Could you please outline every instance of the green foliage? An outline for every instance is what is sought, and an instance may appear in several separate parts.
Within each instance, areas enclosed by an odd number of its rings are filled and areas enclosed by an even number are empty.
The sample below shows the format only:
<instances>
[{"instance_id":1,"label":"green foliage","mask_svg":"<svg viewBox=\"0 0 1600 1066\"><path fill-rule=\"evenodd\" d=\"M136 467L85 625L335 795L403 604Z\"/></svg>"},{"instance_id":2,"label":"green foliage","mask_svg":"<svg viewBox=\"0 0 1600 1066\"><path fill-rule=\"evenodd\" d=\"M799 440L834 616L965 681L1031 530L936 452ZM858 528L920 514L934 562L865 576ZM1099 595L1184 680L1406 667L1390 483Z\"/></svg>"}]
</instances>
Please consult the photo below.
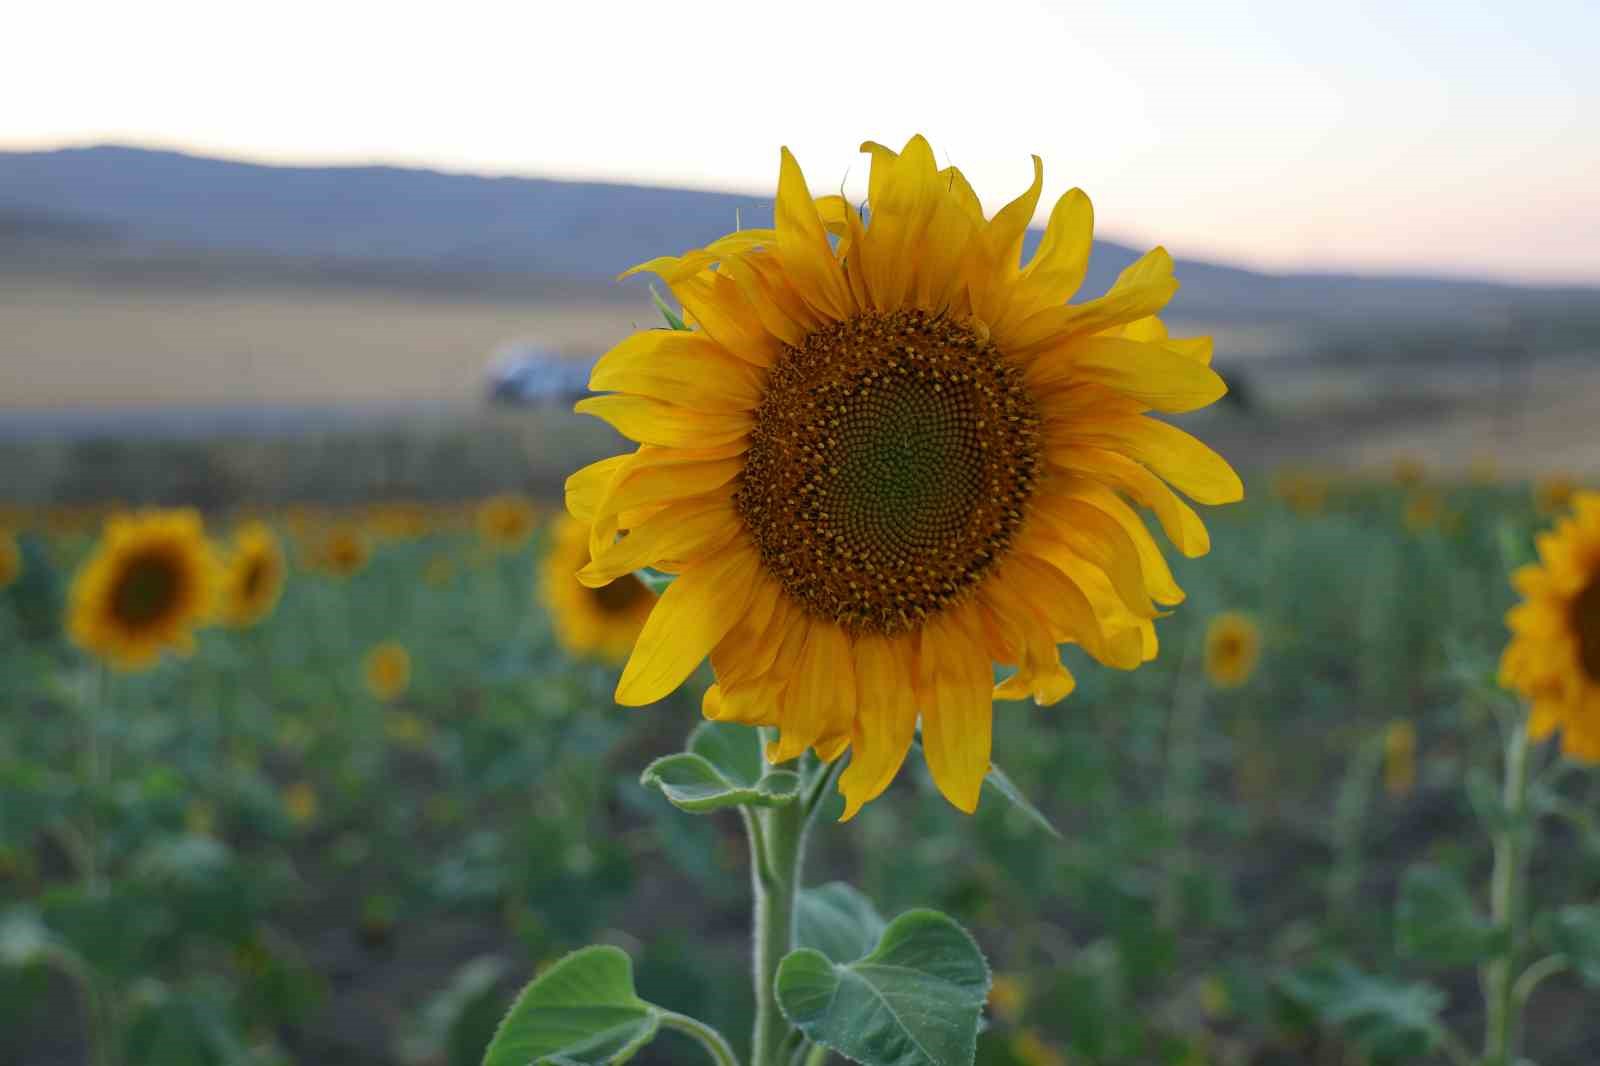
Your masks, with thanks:
<instances>
[{"instance_id":1,"label":"green foliage","mask_svg":"<svg viewBox=\"0 0 1600 1066\"><path fill-rule=\"evenodd\" d=\"M793 803L800 789L800 777L792 771L766 767L757 732L751 727L704 721L691 733L687 751L657 759L642 772L641 784L659 790L674 806L691 813L707 813L735 806L775 807Z\"/></svg>"},{"instance_id":2,"label":"green foliage","mask_svg":"<svg viewBox=\"0 0 1600 1066\"><path fill-rule=\"evenodd\" d=\"M1420 865L1407 870L1402 882L1396 917L1397 948L1401 955L1443 965L1473 965L1502 950L1506 942L1505 931L1496 929L1477 909L1468 888L1454 871L1430 865Z\"/></svg>"},{"instance_id":3,"label":"green foliage","mask_svg":"<svg viewBox=\"0 0 1600 1066\"><path fill-rule=\"evenodd\" d=\"M951 919L933 910L912 910L889 923L873 951L851 963L837 963L819 950L805 947L788 955L779 966L776 987L778 1000L786 1016L808 1038L866 1066L969 1066L973 1062L979 1017L991 983L988 965L973 939Z\"/></svg>"},{"instance_id":4,"label":"green foliage","mask_svg":"<svg viewBox=\"0 0 1600 1066\"><path fill-rule=\"evenodd\" d=\"M572 952L524 988L508 1011L483 1057L483 1066L528 1066L539 1063L554 1063L560 1066L598 1066L625 1062L657 1035L661 1020L660 1011L636 996L631 962L626 953L615 947L594 946Z\"/></svg>"},{"instance_id":5,"label":"green foliage","mask_svg":"<svg viewBox=\"0 0 1600 1066\"><path fill-rule=\"evenodd\" d=\"M1563 955L1567 963L1590 988L1600 989L1600 904L1566 905L1549 916L1546 936L1552 947Z\"/></svg>"},{"instance_id":6,"label":"green foliage","mask_svg":"<svg viewBox=\"0 0 1600 1066\"><path fill-rule=\"evenodd\" d=\"M1446 997L1436 988L1429 984L1407 983L1369 974L1342 960L1329 960L1283 975L1277 984L1280 993L1330 1027L1339 1030L1376 1064L1411 1062L1433 1051L1442 1037L1438 1015Z\"/></svg>"},{"instance_id":7,"label":"green foliage","mask_svg":"<svg viewBox=\"0 0 1600 1066\"><path fill-rule=\"evenodd\" d=\"M803 890L798 899L796 913L796 939L799 946L816 950L835 963L848 963L861 959L872 951L881 939L887 925L871 901L851 886L842 882L835 882Z\"/></svg>"}]
</instances>

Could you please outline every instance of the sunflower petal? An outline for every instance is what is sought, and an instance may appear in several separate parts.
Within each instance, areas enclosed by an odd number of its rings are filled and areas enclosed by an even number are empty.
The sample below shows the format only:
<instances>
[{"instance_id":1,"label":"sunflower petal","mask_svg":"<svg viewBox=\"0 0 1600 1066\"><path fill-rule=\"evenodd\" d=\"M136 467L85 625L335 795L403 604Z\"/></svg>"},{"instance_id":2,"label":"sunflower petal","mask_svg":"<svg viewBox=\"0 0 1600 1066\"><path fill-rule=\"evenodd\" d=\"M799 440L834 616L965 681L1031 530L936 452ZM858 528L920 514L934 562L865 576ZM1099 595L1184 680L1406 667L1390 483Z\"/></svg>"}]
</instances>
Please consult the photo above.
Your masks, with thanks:
<instances>
[{"instance_id":1,"label":"sunflower petal","mask_svg":"<svg viewBox=\"0 0 1600 1066\"><path fill-rule=\"evenodd\" d=\"M911 677L914 666L914 642L904 638L893 640L874 634L861 637L856 641L854 666L857 689L857 708L851 734L851 761L839 779L839 789L847 802L841 821L851 820L865 804L880 795L897 774L913 740L918 712Z\"/></svg>"},{"instance_id":2,"label":"sunflower petal","mask_svg":"<svg viewBox=\"0 0 1600 1066\"><path fill-rule=\"evenodd\" d=\"M924 754L936 785L952 805L969 814L976 810L983 780L989 770L992 738L992 671L958 608L932 618L922 632L922 670L933 699L922 708Z\"/></svg>"},{"instance_id":3,"label":"sunflower petal","mask_svg":"<svg viewBox=\"0 0 1600 1066\"><path fill-rule=\"evenodd\" d=\"M764 375L749 363L732 356L707 334L680 330L658 329L636 332L601 357L590 374L589 389L598 392L616 392L649 397L696 410L716 412L740 412L753 410L760 402Z\"/></svg>"},{"instance_id":4,"label":"sunflower petal","mask_svg":"<svg viewBox=\"0 0 1600 1066\"><path fill-rule=\"evenodd\" d=\"M623 706L641 706L657 701L682 684L743 613L760 566L759 557L749 549L737 549L683 573L666 589L650 614L619 680L614 698Z\"/></svg>"}]
</instances>

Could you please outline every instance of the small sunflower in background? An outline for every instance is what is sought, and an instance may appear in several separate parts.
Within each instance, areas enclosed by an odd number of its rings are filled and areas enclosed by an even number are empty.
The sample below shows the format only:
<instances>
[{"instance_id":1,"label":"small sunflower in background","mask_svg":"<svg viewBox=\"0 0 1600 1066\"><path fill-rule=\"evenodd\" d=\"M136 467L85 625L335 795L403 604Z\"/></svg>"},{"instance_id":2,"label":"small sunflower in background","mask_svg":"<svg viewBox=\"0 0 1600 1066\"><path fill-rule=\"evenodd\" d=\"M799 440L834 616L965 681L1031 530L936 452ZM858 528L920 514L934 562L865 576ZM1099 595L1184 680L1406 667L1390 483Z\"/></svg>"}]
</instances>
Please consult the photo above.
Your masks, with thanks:
<instances>
[{"instance_id":1,"label":"small sunflower in background","mask_svg":"<svg viewBox=\"0 0 1600 1066\"><path fill-rule=\"evenodd\" d=\"M1321 514L1325 509L1329 492L1329 482L1326 477L1307 471L1284 471L1273 480L1273 491L1292 512L1303 517Z\"/></svg>"},{"instance_id":2,"label":"small sunflower in background","mask_svg":"<svg viewBox=\"0 0 1600 1066\"><path fill-rule=\"evenodd\" d=\"M1520 568L1513 576L1513 584L1524 599L1505 616L1513 635L1501 659L1499 683L1522 694L1531 704L1529 728L1531 738L1541 741L1560 729L1563 754L1583 762L1600 762L1600 493L1580 492L1573 497L1573 514L1536 539L1540 562Z\"/></svg>"},{"instance_id":3,"label":"small sunflower in background","mask_svg":"<svg viewBox=\"0 0 1600 1066\"><path fill-rule=\"evenodd\" d=\"M1410 721L1401 719L1391 723L1384 734L1384 780L1386 793L1393 798L1403 798L1415 788L1417 769L1416 751L1417 739L1415 728Z\"/></svg>"},{"instance_id":4,"label":"small sunflower in background","mask_svg":"<svg viewBox=\"0 0 1600 1066\"><path fill-rule=\"evenodd\" d=\"M1392 473L1395 483L1404 488L1416 488L1422 484L1426 476L1426 468L1421 459L1415 456L1407 455L1398 457L1392 463Z\"/></svg>"},{"instance_id":5,"label":"small sunflower in background","mask_svg":"<svg viewBox=\"0 0 1600 1066\"><path fill-rule=\"evenodd\" d=\"M1427 489L1420 489L1410 493L1407 497L1402 518L1404 526L1409 532L1419 535L1440 526L1444 522L1446 515L1443 499L1438 493Z\"/></svg>"},{"instance_id":6,"label":"small sunflower in background","mask_svg":"<svg viewBox=\"0 0 1600 1066\"><path fill-rule=\"evenodd\" d=\"M320 806L319 799L316 789L310 782L301 780L290 784L282 788L281 799L285 812L296 825L303 826L313 821L317 816Z\"/></svg>"},{"instance_id":7,"label":"small sunflower in background","mask_svg":"<svg viewBox=\"0 0 1600 1066\"><path fill-rule=\"evenodd\" d=\"M409 686L411 678L411 658L405 647L393 641L382 643L372 648L367 654L364 661L364 678L368 691L380 701L390 702L402 696Z\"/></svg>"},{"instance_id":8,"label":"small sunflower in background","mask_svg":"<svg viewBox=\"0 0 1600 1066\"><path fill-rule=\"evenodd\" d=\"M537 512L530 500L518 495L504 494L484 500L477 509L475 519L479 534L485 543L498 550L511 551L521 548L529 540L537 525Z\"/></svg>"},{"instance_id":9,"label":"small sunflower in background","mask_svg":"<svg viewBox=\"0 0 1600 1066\"><path fill-rule=\"evenodd\" d=\"M364 568L370 559L371 549L366 539L359 531L347 524L341 524L321 532L315 540L310 561L314 567L338 578L349 578Z\"/></svg>"},{"instance_id":10,"label":"small sunflower in background","mask_svg":"<svg viewBox=\"0 0 1600 1066\"><path fill-rule=\"evenodd\" d=\"M556 524L550 550L540 564L539 592L551 615L554 631L562 646L577 656L594 656L618 665L626 659L658 598L632 573L600 588L586 587L575 575L590 563L587 524L563 516Z\"/></svg>"},{"instance_id":11,"label":"small sunflower in background","mask_svg":"<svg viewBox=\"0 0 1600 1066\"><path fill-rule=\"evenodd\" d=\"M1239 688L1251 678L1258 663L1261 649L1261 637L1258 627L1250 617L1238 612L1225 612L1213 618L1207 628L1205 648L1205 667L1207 675L1215 687L1225 689Z\"/></svg>"},{"instance_id":12,"label":"small sunflower in background","mask_svg":"<svg viewBox=\"0 0 1600 1066\"><path fill-rule=\"evenodd\" d=\"M13 583L22 575L23 559L19 544L12 533L0 527L0 591Z\"/></svg>"},{"instance_id":13,"label":"small sunflower in background","mask_svg":"<svg viewBox=\"0 0 1600 1066\"><path fill-rule=\"evenodd\" d=\"M740 230L699 249L640 265L666 282L692 328L639 331L599 360L578 411L602 418L640 447L588 466L567 481L568 510L592 527L581 582L599 589L645 565L679 575L653 610L618 683L620 704L651 704L681 685L708 656L718 679L701 704L706 717L778 728L767 758L781 764L809 749L827 761L852 753L838 783L850 818L895 779L921 722L922 749L937 787L959 810L974 811L990 761L994 699L1061 700L1075 687L1058 645L1075 642L1102 664L1132 670L1158 653L1154 618L1184 598L1136 506L1149 507L1184 556L1204 555L1210 542L1199 516L1172 489L1206 505L1239 501L1244 487L1228 463L1196 438L1156 416L1205 408L1226 393L1207 337L1171 337L1159 315L1179 288L1169 253L1158 247L1127 267L1104 295L1073 303L1089 268L1094 209L1080 189L1061 197L1029 262L1020 255L1043 188L1043 163L1035 156L1032 186L991 217L959 169L939 166L930 143L916 135L898 152L873 141L865 212L836 194L813 198L794 155L781 151L773 229ZM997 688L994 663L1015 668Z\"/></svg>"},{"instance_id":14,"label":"small sunflower in background","mask_svg":"<svg viewBox=\"0 0 1600 1066\"><path fill-rule=\"evenodd\" d=\"M252 520L238 529L222 575L218 611L220 621L235 628L249 628L269 615L277 605L285 581L286 567L283 551L276 537L264 523Z\"/></svg>"},{"instance_id":15,"label":"small sunflower in background","mask_svg":"<svg viewBox=\"0 0 1600 1066\"><path fill-rule=\"evenodd\" d=\"M207 540L200 514L190 509L139 512L110 519L96 552L80 567L70 591L68 629L74 643L119 670L132 671L150 668L167 649L186 654L194 649L193 631L209 619L215 604L220 566Z\"/></svg>"},{"instance_id":16,"label":"small sunflower in background","mask_svg":"<svg viewBox=\"0 0 1600 1066\"><path fill-rule=\"evenodd\" d=\"M1565 474L1555 474L1538 480L1534 487L1534 496L1535 504L1540 514L1550 516L1565 510L1578 490L1578 484L1574 478Z\"/></svg>"}]
</instances>

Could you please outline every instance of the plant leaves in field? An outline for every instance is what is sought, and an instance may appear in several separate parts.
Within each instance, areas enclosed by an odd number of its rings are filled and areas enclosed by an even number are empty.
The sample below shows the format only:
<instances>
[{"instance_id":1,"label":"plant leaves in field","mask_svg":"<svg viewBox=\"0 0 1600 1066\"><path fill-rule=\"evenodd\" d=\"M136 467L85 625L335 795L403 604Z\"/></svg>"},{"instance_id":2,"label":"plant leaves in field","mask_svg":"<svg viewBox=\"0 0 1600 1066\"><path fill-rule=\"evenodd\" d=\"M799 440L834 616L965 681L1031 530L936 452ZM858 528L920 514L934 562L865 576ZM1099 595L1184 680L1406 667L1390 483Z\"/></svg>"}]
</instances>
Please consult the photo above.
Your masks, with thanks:
<instances>
[{"instance_id":1,"label":"plant leaves in field","mask_svg":"<svg viewBox=\"0 0 1600 1066\"><path fill-rule=\"evenodd\" d=\"M626 953L612 946L590 946L568 955L524 988L500 1024L484 1056L482 1066L532 1066L543 1062L566 1066L597 1066L624 1062L655 1037L661 1020L659 1010L637 997L634 986L631 961Z\"/></svg>"},{"instance_id":2,"label":"plant leaves in field","mask_svg":"<svg viewBox=\"0 0 1600 1066\"><path fill-rule=\"evenodd\" d=\"M495 994L497 985L506 968L504 961L494 956L481 956L471 960L458 969L446 987L430 997L398 1044L398 1057L406 1063L447 1063L451 1066L470 1066L481 1061L485 1047L492 1038L498 1019L498 999Z\"/></svg>"},{"instance_id":3,"label":"plant leaves in field","mask_svg":"<svg viewBox=\"0 0 1600 1066\"><path fill-rule=\"evenodd\" d=\"M763 759L758 732L750 727L726 723L705 722L690 735L689 750L652 761L641 776L641 784L658 789L676 807L696 814L737 806L781 807L794 801L800 790L800 777L791 770L768 770Z\"/></svg>"},{"instance_id":4,"label":"plant leaves in field","mask_svg":"<svg viewBox=\"0 0 1600 1066\"><path fill-rule=\"evenodd\" d=\"M1438 1016L1446 997L1433 985L1407 983L1364 973L1346 961L1327 961L1309 966L1279 978L1278 989L1291 1003L1311 1013L1325 1025L1339 1030L1377 1064L1411 1062L1428 1055L1441 1038Z\"/></svg>"},{"instance_id":5,"label":"plant leaves in field","mask_svg":"<svg viewBox=\"0 0 1600 1066\"><path fill-rule=\"evenodd\" d=\"M877 944L887 925L870 900L851 886L840 881L801 891L797 905L797 942L800 947L817 950L836 963L853 962L869 954Z\"/></svg>"},{"instance_id":6,"label":"plant leaves in field","mask_svg":"<svg viewBox=\"0 0 1600 1066\"><path fill-rule=\"evenodd\" d=\"M1550 916L1547 926L1547 938L1555 949L1565 956L1569 964L1585 984L1592 988L1600 988L1600 904L1564 906Z\"/></svg>"},{"instance_id":7,"label":"plant leaves in field","mask_svg":"<svg viewBox=\"0 0 1600 1066\"><path fill-rule=\"evenodd\" d=\"M991 979L986 960L969 935L949 917L931 910L912 910L888 924L873 952L852 963L836 964L820 951L804 947L783 958L776 979L777 998L785 1016L810 1039L865 1066L972 1066L979 1020Z\"/></svg>"},{"instance_id":8,"label":"plant leaves in field","mask_svg":"<svg viewBox=\"0 0 1600 1066\"><path fill-rule=\"evenodd\" d=\"M1430 865L1418 865L1409 869L1403 877L1396 917L1397 950L1401 955L1446 965L1470 965L1496 952L1502 945L1504 937L1477 911L1468 888L1453 871Z\"/></svg>"}]
</instances>

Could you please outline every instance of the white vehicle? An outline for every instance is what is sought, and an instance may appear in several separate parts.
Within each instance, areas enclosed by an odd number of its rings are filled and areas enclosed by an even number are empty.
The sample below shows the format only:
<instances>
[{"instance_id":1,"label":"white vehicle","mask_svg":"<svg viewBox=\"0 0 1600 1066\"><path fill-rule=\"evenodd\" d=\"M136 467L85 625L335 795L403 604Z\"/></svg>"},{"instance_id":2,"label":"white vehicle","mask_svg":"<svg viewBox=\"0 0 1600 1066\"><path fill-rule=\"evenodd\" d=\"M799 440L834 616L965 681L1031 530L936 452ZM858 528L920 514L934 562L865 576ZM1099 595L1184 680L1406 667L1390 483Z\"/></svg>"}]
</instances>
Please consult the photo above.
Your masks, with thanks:
<instances>
[{"instance_id":1,"label":"white vehicle","mask_svg":"<svg viewBox=\"0 0 1600 1066\"><path fill-rule=\"evenodd\" d=\"M493 352L487 373L488 397L490 402L534 406L553 406L570 404L588 393L587 383L597 357L573 357L534 343L517 341L502 345Z\"/></svg>"}]
</instances>

